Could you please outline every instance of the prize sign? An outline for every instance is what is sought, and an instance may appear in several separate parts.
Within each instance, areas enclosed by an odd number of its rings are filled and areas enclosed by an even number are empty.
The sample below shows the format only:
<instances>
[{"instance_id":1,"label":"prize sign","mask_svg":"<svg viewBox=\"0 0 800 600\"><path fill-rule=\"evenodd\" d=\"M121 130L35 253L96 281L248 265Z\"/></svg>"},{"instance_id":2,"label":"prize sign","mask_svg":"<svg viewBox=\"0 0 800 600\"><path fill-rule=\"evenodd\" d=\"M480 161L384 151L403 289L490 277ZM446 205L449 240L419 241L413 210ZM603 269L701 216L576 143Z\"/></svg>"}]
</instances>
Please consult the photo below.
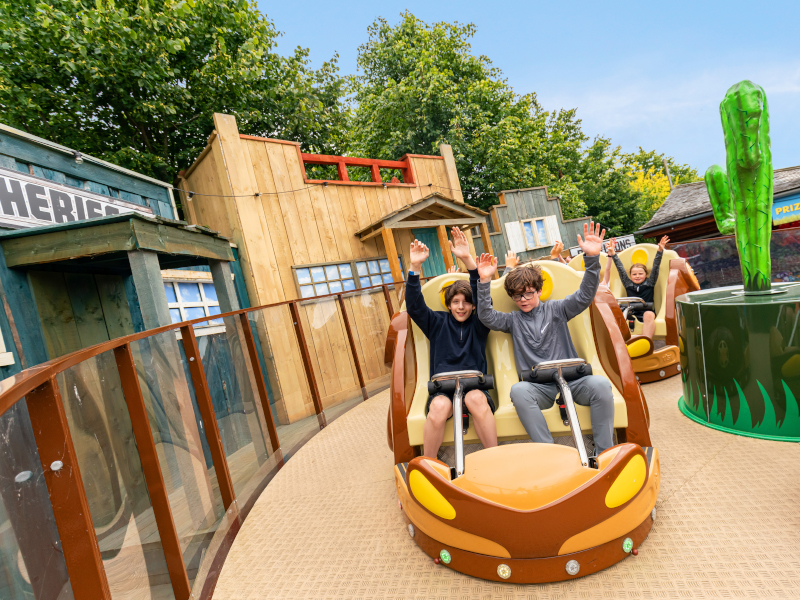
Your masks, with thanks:
<instances>
[{"instance_id":1,"label":"prize sign","mask_svg":"<svg viewBox=\"0 0 800 600\"><path fill-rule=\"evenodd\" d=\"M62 185L36 177L0 168L0 225L13 228L25 228L78 221L110 215L134 212L150 216L154 214L150 208L77 188Z\"/></svg>"},{"instance_id":2,"label":"prize sign","mask_svg":"<svg viewBox=\"0 0 800 600\"><path fill-rule=\"evenodd\" d=\"M800 197L795 196L788 198L774 200L772 209L773 217L773 224L778 225L789 223L800 220Z\"/></svg>"}]
</instances>

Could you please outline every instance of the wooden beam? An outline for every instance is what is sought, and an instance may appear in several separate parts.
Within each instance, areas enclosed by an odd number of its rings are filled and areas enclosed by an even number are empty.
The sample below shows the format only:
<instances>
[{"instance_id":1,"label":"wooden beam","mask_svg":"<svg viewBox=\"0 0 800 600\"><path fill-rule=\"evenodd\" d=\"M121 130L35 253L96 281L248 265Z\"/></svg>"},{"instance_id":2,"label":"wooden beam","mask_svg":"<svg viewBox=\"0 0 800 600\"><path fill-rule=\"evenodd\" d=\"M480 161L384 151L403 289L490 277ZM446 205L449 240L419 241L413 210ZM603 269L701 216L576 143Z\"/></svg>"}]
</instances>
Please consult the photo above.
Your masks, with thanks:
<instances>
[{"instance_id":1,"label":"wooden beam","mask_svg":"<svg viewBox=\"0 0 800 600\"><path fill-rule=\"evenodd\" d=\"M446 228L443 224L436 227L438 238L445 264L446 272L455 265L452 253L451 252Z\"/></svg>"},{"instance_id":2,"label":"wooden beam","mask_svg":"<svg viewBox=\"0 0 800 600\"><path fill-rule=\"evenodd\" d=\"M435 220L401 221L383 225L386 228L393 229L428 228L442 226L460 226L467 225L473 227L486 222L477 216L476 218L437 219Z\"/></svg>"},{"instance_id":3,"label":"wooden beam","mask_svg":"<svg viewBox=\"0 0 800 600\"><path fill-rule=\"evenodd\" d=\"M488 226L485 221L479 226L481 238L484 248L484 252L494 254L488 229ZM499 278L499 274L496 270L493 278L495 279Z\"/></svg>"},{"instance_id":4,"label":"wooden beam","mask_svg":"<svg viewBox=\"0 0 800 600\"><path fill-rule=\"evenodd\" d=\"M375 182L382 182L381 177L379 169L379 166L376 164L372 164L371 167L371 171L372 181Z\"/></svg>"},{"instance_id":5,"label":"wooden beam","mask_svg":"<svg viewBox=\"0 0 800 600\"><path fill-rule=\"evenodd\" d=\"M497 208L493 206L490 210L491 217L493 226L496 232L501 232L501 227L497 213L496 209Z\"/></svg>"},{"instance_id":6,"label":"wooden beam","mask_svg":"<svg viewBox=\"0 0 800 600\"><path fill-rule=\"evenodd\" d=\"M464 201L459 178L451 146L448 144L439 144L439 150L441 155L444 160L446 173L451 195L458 201L463 203Z\"/></svg>"},{"instance_id":7,"label":"wooden beam","mask_svg":"<svg viewBox=\"0 0 800 600\"><path fill-rule=\"evenodd\" d=\"M385 229L385 227L381 226L367 233L361 234L358 239L363 242L379 235L382 235L382 233Z\"/></svg>"},{"instance_id":8,"label":"wooden beam","mask_svg":"<svg viewBox=\"0 0 800 600\"><path fill-rule=\"evenodd\" d=\"M400 282L404 280L403 274L400 268L400 263L394 239L394 234L391 229L382 228L382 237L387 255L390 265L392 277L395 282Z\"/></svg>"},{"instance_id":9,"label":"wooden beam","mask_svg":"<svg viewBox=\"0 0 800 600\"><path fill-rule=\"evenodd\" d=\"M128 257L133 280L144 321L144 325L146 329L169 325L172 323L157 253L145 250L135 250L128 253Z\"/></svg>"},{"instance_id":10,"label":"wooden beam","mask_svg":"<svg viewBox=\"0 0 800 600\"><path fill-rule=\"evenodd\" d=\"M337 174L340 181L349 181L349 178L346 164L342 161L336 162L337 170Z\"/></svg>"}]
</instances>

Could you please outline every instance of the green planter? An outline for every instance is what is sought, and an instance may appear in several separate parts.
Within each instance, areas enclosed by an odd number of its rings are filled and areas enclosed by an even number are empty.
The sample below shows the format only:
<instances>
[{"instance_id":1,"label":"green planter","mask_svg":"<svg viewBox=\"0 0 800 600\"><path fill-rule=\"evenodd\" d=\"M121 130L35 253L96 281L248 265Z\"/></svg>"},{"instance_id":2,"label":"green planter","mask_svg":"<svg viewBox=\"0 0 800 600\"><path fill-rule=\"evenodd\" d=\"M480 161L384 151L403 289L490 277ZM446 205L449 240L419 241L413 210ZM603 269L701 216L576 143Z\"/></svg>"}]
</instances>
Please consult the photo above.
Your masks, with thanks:
<instances>
[{"instance_id":1,"label":"green planter","mask_svg":"<svg viewBox=\"0 0 800 600\"><path fill-rule=\"evenodd\" d=\"M744 295L742 285L688 293L676 299L683 393L678 406L687 417L710 427L746 436L800 442L800 411L797 404L800 394L800 283L776 283L771 289L776 293L761 295Z\"/></svg>"}]
</instances>

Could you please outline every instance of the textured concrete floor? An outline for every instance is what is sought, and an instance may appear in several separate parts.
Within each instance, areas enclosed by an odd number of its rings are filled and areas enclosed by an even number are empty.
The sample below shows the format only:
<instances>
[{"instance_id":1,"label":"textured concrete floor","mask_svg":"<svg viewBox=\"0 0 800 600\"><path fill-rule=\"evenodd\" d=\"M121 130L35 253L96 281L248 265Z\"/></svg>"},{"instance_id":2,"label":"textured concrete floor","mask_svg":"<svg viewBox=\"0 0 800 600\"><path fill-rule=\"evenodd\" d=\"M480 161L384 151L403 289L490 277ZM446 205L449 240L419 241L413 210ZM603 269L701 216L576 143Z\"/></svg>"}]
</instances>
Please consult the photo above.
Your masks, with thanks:
<instances>
[{"instance_id":1,"label":"textured concrete floor","mask_svg":"<svg viewBox=\"0 0 800 600\"><path fill-rule=\"evenodd\" d=\"M662 483L655 526L638 554L598 574L559 584L527 586L481 581L436 565L410 540L399 512L392 476L392 456L386 445L387 391L361 404L320 432L288 462L261 496L232 547L215 592L215 600L328 598L474 600L621 598L628 599L755 598L800 599L800 446L723 434L696 424L679 414L680 380L674 378L644 387L651 413L653 441L661 453Z\"/></svg>"}]
</instances>

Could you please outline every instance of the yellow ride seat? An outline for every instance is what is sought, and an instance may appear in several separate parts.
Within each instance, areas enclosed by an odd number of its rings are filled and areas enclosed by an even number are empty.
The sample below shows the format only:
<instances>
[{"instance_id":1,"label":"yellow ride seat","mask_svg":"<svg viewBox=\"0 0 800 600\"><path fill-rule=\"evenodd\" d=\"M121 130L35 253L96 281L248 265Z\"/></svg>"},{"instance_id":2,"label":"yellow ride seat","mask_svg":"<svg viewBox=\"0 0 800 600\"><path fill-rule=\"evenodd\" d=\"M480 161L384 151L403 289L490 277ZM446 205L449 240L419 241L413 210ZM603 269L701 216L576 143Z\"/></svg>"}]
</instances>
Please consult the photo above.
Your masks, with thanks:
<instances>
[{"instance_id":1,"label":"yellow ride seat","mask_svg":"<svg viewBox=\"0 0 800 600\"><path fill-rule=\"evenodd\" d=\"M498 441L529 439L510 400L510 387L519 382L511 334L494 331L489 334L486 350L488 373L494 375L495 387L490 393L495 403ZM407 415L407 427L410 446L423 445L423 432L426 416L424 411L428 396L427 385L429 378L429 341L412 320L417 376L412 402ZM578 290L583 274L554 261L538 261L545 279L543 301L562 299ZM598 357L589 308L569 322L570 333L578 355L592 365L594 375L606 376ZM423 284L422 293L428 306L433 310L446 311L442 290L457 279L468 279L468 274L446 274ZM492 281L491 290L494 309L503 312L518 310L517 306L506 293L501 279ZM542 411L553 436L570 436L570 427L563 424L558 407L555 403L552 408ZM628 419L625 401L616 386L612 385L615 403L614 429L628 427ZM582 430L591 434L590 408L575 404ZM471 420L470 427L464 438L465 443L480 443ZM453 445L452 418L445 427L444 445Z\"/></svg>"},{"instance_id":2,"label":"yellow ride seat","mask_svg":"<svg viewBox=\"0 0 800 600\"><path fill-rule=\"evenodd\" d=\"M667 335L667 326L665 317L667 290L671 260L679 258L678 254L672 250L664 250L659 272L659 276L654 287L655 329L654 339L665 339ZM639 263L646 264L650 273L658 247L654 244L637 244L617 254L628 273L632 264ZM613 261L605 254L601 254L600 258L602 270L601 276L609 266L612 270L609 286L613 295L617 298L628 296ZM569 264L574 270L583 273L585 269L583 254L578 254ZM632 333L639 336L642 332L642 323L637 320Z\"/></svg>"}]
</instances>

